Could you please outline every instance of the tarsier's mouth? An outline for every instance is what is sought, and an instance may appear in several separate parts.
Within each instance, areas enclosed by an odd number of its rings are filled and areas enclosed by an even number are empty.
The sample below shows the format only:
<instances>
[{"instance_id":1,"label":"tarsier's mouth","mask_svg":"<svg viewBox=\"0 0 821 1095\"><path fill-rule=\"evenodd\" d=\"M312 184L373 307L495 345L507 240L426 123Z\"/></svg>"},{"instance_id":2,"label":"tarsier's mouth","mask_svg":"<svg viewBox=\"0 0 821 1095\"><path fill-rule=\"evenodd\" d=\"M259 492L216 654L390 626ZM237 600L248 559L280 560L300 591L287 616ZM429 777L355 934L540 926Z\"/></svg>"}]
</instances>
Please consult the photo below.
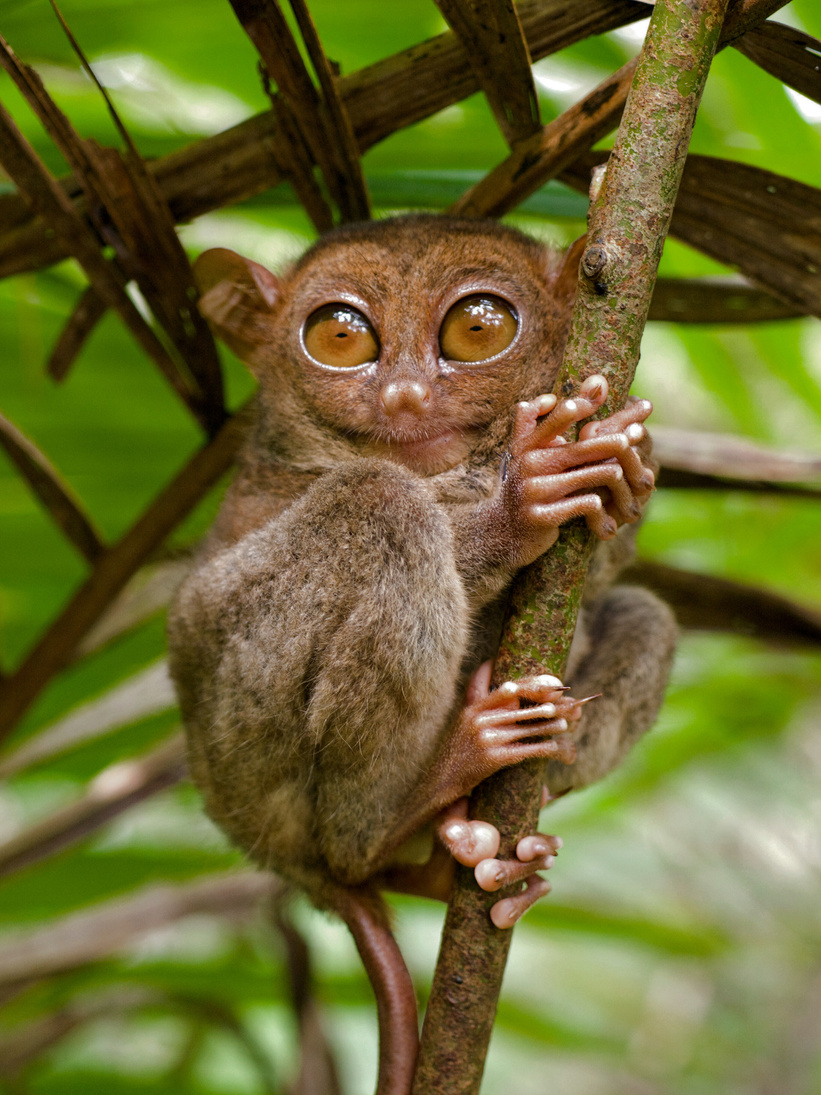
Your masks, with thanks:
<instances>
[{"instance_id":1,"label":"tarsier's mouth","mask_svg":"<svg viewBox=\"0 0 821 1095\"><path fill-rule=\"evenodd\" d=\"M449 429L432 436L406 435L397 434L381 439L372 441L368 446L373 455L381 456L403 464L423 474L433 474L457 465L465 458L471 449L473 440L472 431Z\"/></svg>"}]
</instances>

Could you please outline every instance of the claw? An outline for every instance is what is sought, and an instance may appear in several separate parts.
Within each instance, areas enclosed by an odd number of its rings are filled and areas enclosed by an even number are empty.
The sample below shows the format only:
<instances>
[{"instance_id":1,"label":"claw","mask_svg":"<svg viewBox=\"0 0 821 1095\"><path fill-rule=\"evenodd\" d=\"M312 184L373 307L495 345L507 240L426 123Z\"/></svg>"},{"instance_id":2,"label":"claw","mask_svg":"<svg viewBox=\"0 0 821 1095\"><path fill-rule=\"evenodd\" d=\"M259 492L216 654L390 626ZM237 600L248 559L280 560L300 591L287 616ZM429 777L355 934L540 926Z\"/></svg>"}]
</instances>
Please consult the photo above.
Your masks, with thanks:
<instances>
[{"instance_id":1,"label":"claw","mask_svg":"<svg viewBox=\"0 0 821 1095\"><path fill-rule=\"evenodd\" d=\"M602 696L602 693L598 693L586 697L582 699L575 701L576 706L582 706Z\"/></svg>"}]
</instances>

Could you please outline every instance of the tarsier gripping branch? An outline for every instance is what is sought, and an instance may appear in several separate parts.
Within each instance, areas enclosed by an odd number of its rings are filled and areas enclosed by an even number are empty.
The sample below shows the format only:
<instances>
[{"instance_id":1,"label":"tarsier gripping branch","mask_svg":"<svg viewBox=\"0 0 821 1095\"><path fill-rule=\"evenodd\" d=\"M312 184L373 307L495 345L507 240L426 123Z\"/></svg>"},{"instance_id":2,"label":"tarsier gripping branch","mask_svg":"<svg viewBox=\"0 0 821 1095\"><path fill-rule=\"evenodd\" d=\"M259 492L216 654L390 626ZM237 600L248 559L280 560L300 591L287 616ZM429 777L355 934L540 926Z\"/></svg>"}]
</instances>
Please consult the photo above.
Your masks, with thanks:
<instances>
[{"instance_id":1,"label":"tarsier gripping branch","mask_svg":"<svg viewBox=\"0 0 821 1095\"><path fill-rule=\"evenodd\" d=\"M611 770L657 715L672 656L675 630L669 611L646 591L611 585L630 552L631 530L654 486L654 469L645 425L651 404L637 399L601 422L587 422L608 396L604 378L590 376L571 400L551 395L566 338L576 280L575 263L500 225L413 215L328 233L282 278L227 250L207 251L195 264L203 314L259 380L256 425L204 551L178 593L169 624L172 668L189 737L191 770L212 817L254 861L300 886L317 906L338 912L351 927L376 991L381 1029L379 1093L400 1095L410 1089L416 1049L416 1014L412 987L390 931L381 891L387 888L447 898L454 860L474 868L479 885L490 891L520 880L521 894L496 903L491 915L498 927L509 927L548 887L537 873L552 864L557 838L534 834L520 842L515 861L497 860L498 832L485 822L466 820L465 797L488 775L530 757L546 758L550 795L586 785ZM582 516L599 539L568 672L573 695L554 676L535 676L488 689L504 594L516 572L553 547L561 523ZM577 442L562 436L582 422Z\"/></svg>"}]
</instances>

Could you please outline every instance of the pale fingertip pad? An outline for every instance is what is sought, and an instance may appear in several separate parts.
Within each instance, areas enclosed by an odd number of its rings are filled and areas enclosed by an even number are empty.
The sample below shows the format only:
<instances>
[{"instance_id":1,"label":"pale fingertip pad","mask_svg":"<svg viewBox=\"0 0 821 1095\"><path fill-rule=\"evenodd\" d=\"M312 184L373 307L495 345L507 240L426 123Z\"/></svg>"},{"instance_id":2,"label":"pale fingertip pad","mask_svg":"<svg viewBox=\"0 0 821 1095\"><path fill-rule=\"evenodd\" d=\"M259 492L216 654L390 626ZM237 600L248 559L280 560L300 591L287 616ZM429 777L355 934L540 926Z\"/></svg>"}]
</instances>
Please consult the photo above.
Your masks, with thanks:
<instances>
[{"instance_id":1,"label":"pale fingertip pad","mask_svg":"<svg viewBox=\"0 0 821 1095\"><path fill-rule=\"evenodd\" d=\"M562 688L562 682L555 676L548 674L542 674L534 677L533 682L535 686L539 687L558 688Z\"/></svg>"},{"instance_id":2,"label":"pale fingertip pad","mask_svg":"<svg viewBox=\"0 0 821 1095\"><path fill-rule=\"evenodd\" d=\"M594 374L584 380L580 390L586 397L594 401L606 398L609 389L607 381L605 377L599 374Z\"/></svg>"},{"instance_id":3,"label":"pale fingertip pad","mask_svg":"<svg viewBox=\"0 0 821 1095\"><path fill-rule=\"evenodd\" d=\"M560 718L555 720L554 728L554 732L559 732L568 730L568 724L566 718Z\"/></svg>"},{"instance_id":4,"label":"pale fingertip pad","mask_svg":"<svg viewBox=\"0 0 821 1095\"><path fill-rule=\"evenodd\" d=\"M470 824L466 821L454 819L447 822L442 826L441 831L442 839L449 844L454 844L459 843L469 838L470 834Z\"/></svg>"},{"instance_id":5,"label":"pale fingertip pad","mask_svg":"<svg viewBox=\"0 0 821 1095\"><path fill-rule=\"evenodd\" d=\"M567 411L571 413L575 413L578 409L578 403L574 400L567 400L564 405L564 407Z\"/></svg>"},{"instance_id":6,"label":"pale fingertip pad","mask_svg":"<svg viewBox=\"0 0 821 1095\"><path fill-rule=\"evenodd\" d=\"M519 919L525 910L521 909L521 904L513 898L508 898L500 901L493 905L490 911L490 916L491 920L496 927L502 930L512 928Z\"/></svg>"},{"instance_id":7,"label":"pale fingertip pad","mask_svg":"<svg viewBox=\"0 0 821 1095\"><path fill-rule=\"evenodd\" d=\"M533 834L522 838L517 844L516 851L517 858L522 862L528 863L540 857L547 856L546 868L553 864L553 845L540 834Z\"/></svg>"},{"instance_id":8,"label":"pale fingertip pad","mask_svg":"<svg viewBox=\"0 0 821 1095\"><path fill-rule=\"evenodd\" d=\"M499 861L493 858L487 858L478 863L474 869L474 876L481 889L487 892L494 892L502 887L504 880L504 876L501 870Z\"/></svg>"},{"instance_id":9,"label":"pale fingertip pad","mask_svg":"<svg viewBox=\"0 0 821 1095\"><path fill-rule=\"evenodd\" d=\"M494 858L498 851L500 843L500 836L497 828L489 823L480 821L472 821L470 825L470 834L472 846L471 857L480 861Z\"/></svg>"},{"instance_id":10,"label":"pale fingertip pad","mask_svg":"<svg viewBox=\"0 0 821 1095\"><path fill-rule=\"evenodd\" d=\"M641 441L646 435L646 431L643 425L639 423L632 423L626 428L625 433L629 441L634 442Z\"/></svg>"},{"instance_id":11,"label":"pale fingertip pad","mask_svg":"<svg viewBox=\"0 0 821 1095\"><path fill-rule=\"evenodd\" d=\"M503 899L495 904L490 911L491 920L497 928L504 929L512 927L536 901L550 892L551 887L547 880L541 878L536 874L527 879L525 890L513 897Z\"/></svg>"},{"instance_id":12,"label":"pale fingertip pad","mask_svg":"<svg viewBox=\"0 0 821 1095\"><path fill-rule=\"evenodd\" d=\"M555 407L558 400L555 394L550 393L541 395L534 400L532 405L535 407L539 416L549 413Z\"/></svg>"},{"instance_id":13,"label":"pale fingertip pad","mask_svg":"<svg viewBox=\"0 0 821 1095\"><path fill-rule=\"evenodd\" d=\"M502 695L512 696L517 694L519 690L517 683L513 681L506 681L500 685L497 691Z\"/></svg>"}]
</instances>

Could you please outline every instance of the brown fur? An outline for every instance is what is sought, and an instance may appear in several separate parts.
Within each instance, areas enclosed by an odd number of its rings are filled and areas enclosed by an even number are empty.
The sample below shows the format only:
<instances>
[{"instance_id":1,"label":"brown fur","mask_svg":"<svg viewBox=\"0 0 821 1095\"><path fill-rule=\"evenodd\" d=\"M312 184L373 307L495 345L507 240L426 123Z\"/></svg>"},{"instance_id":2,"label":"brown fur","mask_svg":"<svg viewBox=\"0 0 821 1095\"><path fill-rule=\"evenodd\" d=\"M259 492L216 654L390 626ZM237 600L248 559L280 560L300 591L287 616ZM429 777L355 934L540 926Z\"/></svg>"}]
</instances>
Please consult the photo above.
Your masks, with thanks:
<instances>
[{"instance_id":1,"label":"brown fur","mask_svg":"<svg viewBox=\"0 0 821 1095\"><path fill-rule=\"evenodd\" d=\"M498 599L518 567L519 535L499 505L502 460L510 439L513 406L552 390L567 330L576 271L533 240L499 226L420 215L338 230L321 240L281 280L229 252L208 252L197 264L204 314L259 379L257 424L202 558L178 594L169 622L172 667L189 736L192 772L213 818L254 860L299 884L318 905L345 912L359 886L372 904L374 878L390 862L410 810L422 811L417 799L459 707L466 676L485 656ZM575 768L553 762L551 791L582 784L607 772L656 716L672 654L674 630L667 610L646 593L605 593L619 548L605 547L600 558L596 595L589 607L590 641L577 646L575 692L606 690L606 701L587 707L576 734L580 758ZM519 317L519 335L509 349L489 361L460 366L441 361L438 339L443 316L456 300L481 290L505 298ZM382 346L375 364L348 370L321 367L306 355L300 333L308 316L321 305L340 300L355 304L369 317ZM388 381L428 385L431 397L424 414L388 416L379 396ZM450 431L460 431L459 459L404 458L402 445Z\"/></svg>"}]
</instances>

